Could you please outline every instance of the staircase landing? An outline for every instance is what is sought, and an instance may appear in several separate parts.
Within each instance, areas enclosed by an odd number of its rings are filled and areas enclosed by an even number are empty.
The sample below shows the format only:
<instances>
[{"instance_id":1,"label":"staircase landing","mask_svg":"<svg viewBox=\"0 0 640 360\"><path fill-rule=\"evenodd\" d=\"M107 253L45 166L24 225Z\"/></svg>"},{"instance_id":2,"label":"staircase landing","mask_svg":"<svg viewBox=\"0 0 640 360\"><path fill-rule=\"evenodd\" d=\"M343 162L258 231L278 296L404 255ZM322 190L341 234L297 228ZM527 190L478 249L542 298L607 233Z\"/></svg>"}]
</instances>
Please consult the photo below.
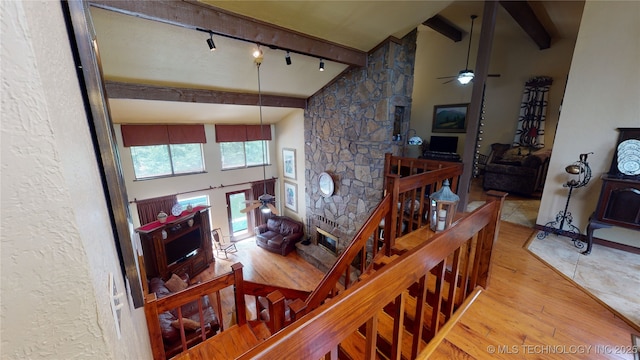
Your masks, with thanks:
<instances>
[{"instance_id":1,"label":"staircase landing","mask_svg":"<svg viewBox=\"0 0 640 360\"><path fill-rule=\"evenodd\" d=\"M180 354L173 358L173 360L197 360L220 359L235 359L248 350L262 342L271 335L264 322L259 322L254 325L247 324L240 326L235 325L217 335L213 338L197 345L187 351Z\"/></svg>"}]
</instances>

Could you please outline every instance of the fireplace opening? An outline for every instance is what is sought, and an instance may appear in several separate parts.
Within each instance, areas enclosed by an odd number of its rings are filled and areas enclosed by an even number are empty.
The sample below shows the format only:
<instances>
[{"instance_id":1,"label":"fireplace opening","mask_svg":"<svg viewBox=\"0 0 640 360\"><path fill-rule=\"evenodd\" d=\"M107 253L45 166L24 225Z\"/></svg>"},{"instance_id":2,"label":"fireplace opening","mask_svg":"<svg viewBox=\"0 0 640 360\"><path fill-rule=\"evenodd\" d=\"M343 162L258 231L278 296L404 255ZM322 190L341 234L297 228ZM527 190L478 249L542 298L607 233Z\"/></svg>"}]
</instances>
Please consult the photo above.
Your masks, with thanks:
<instances>
[{"instance_id":1,"label":"fireplace opening","mask_svg":"<svg viewBox=\"0 0 640 360\"><path fill-rule=\"evenodd\" d=\"M337 246L338 238L335 236L319 228L316 228L317 234L317 243L320 247L337 256Z\"/></svg>"}]
</instances>

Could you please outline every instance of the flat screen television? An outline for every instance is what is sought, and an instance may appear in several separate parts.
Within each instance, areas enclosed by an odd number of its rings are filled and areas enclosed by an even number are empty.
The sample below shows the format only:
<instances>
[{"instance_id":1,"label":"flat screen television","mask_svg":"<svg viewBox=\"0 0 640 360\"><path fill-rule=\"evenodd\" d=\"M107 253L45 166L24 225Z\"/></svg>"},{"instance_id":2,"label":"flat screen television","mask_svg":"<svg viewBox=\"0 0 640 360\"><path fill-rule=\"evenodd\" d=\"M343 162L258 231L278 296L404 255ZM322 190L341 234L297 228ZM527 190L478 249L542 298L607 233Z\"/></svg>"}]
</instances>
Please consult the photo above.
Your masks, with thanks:
<instances>
[{"instance_id":1,"label":"flat screen television","mask_svg":"<svg viewBox=\"0 0 640 360\"><path fill-rule=\"evenodd\" d=\"M172 263L181 261L189 257L193 253L201 247L200 231L195 231L199 229L194 227L194 230L177 239L171 241L165 245L165 253L168 265L172 264Z\"/></svg>"},{"instance_id":2,"label":"flat screen television","mask_svg":"<svg viewBox=\"0 0 640 360\"><path fill-rule=\"evenodd\" d=\"M429 150L432 151L455 153L457 152L458 137L454 136L431 136L429 146Z\"/></svg>"}]
</instances>

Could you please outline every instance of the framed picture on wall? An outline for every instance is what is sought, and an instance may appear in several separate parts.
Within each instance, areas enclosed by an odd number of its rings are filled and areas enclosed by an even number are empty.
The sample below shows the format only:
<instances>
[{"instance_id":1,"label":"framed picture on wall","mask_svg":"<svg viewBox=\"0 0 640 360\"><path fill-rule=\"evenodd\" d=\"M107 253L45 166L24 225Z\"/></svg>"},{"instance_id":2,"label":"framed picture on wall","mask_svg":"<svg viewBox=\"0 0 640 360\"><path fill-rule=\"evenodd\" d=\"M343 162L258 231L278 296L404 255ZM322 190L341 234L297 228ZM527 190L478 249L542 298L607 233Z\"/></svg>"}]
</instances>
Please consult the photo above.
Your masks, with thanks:
<instances>
[{"instance_id":1,"label":"framed picture on wall","mask_svg":"<svg viewBox=\"0 0 640 360\"><path fill-rule=\"evenodd\" d=\"M282 152L283 156L283 173L285 178L296 179L296 168L295 149L283 148Z\"/></svg>"},{"instance_id":2,"label":"framed picture on wall","mask_svg":"<svg viewBox=\"0 0 640 360\"><path fill-rule=\"evenodd\" d=\"M432 132L437 133L462 133L466 132L467 118L468 103L464 104L435 105L434 108L432 124Z\"/></svg>"},{"instance_id":3,"label":"framed picture on wall","mask_svg":"<svg viewBox=\"0 0 640 360\"><path fill-rule=\"evenodd\" d=\"M291 210L297 213L297 184L290 182L285 180L284 184L285 206L286 208Z\"/></svg>"}]
</instances>

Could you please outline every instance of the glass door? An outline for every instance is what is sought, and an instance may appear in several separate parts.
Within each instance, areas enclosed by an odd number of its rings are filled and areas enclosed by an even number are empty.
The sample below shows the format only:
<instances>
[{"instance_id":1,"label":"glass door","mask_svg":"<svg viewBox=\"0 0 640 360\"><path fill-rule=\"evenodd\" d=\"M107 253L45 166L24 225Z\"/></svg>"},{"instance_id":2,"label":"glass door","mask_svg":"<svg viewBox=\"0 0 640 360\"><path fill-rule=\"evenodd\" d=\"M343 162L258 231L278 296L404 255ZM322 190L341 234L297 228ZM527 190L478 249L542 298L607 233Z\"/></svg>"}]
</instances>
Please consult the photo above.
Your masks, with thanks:
<instances>
[{"instance_id":1,"label":"glass door","mask_svg":"<svg viewBox=\"0 0 640 360\"><path fill-rule=\"evenodd\" d=\"M247 206L246 202L244 202L250 198L250 190L244 190L242 191L226 193L229 227L231 236L233 240L241 240L253 236L253 219L251 213L252 212L244 213L239 212Z\"/></svg>"}]
</instances>

